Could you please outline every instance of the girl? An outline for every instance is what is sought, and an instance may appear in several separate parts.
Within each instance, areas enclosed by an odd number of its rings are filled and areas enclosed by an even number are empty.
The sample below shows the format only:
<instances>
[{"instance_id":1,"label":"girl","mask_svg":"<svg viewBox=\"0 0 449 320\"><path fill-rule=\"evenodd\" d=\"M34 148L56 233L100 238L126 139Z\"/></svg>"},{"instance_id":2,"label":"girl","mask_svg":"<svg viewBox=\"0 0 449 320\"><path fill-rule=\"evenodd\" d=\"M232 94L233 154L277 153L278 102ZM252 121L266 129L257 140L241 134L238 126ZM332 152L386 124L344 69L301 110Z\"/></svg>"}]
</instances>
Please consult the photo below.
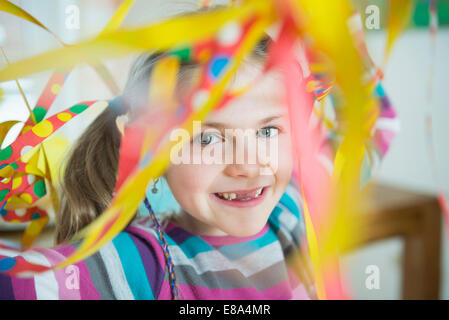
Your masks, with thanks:
<instances>
[{"instance_id":1,"label":"girl","mask_svg":"<svg viewBox=\"0 0 449 320\"><path fill-rule=\"evenodd\" d=\"M201 133L193 137L190 144L191 156L195 156L195 152L213 154L219 149L226 153L237 150L231 142L236 140L238 130L250 133L244 151L250 152L242 161L216 162L210 164L172 163L163 177L180 209L178 213L157 219L147 199L142 207L149 211L145 217L137 216L129 226L96 253L83 261L64 269L51 271L28 278L13 278L0 275L0 298L5 299L267 299L309 299L315 297L313 283L308 264L303 255L293 254L306 248L303 221L297 188L291 184L292 162L289 122L283 99L283 89L278 75L274 72L265 77L247 92L218 111L212 113L201 126ZM72 236L92 221L110 205L116 181L120 141L127 118L131 121L139 116L138 106L146 105L148 82L154 64L164 53L141 56L133 65L121 99L115 101L99 115L79 139L65 169L61 210L57 217L57 247L53 249L33 249L24 254L25 259L47 265L56 264L72 253L80 243L68 243ZM232 85L238 88L256 78L262 71L270 39L267 35L258 44L237 73ZM191 62L183 62L180 68L176 93L181 100L188 90L198 66ZM248 147L251 141L266 145L277 144L268 162L249 162L251 152ZM159 192L157 182L149 193Z\"/></svg>"}]
</instances>

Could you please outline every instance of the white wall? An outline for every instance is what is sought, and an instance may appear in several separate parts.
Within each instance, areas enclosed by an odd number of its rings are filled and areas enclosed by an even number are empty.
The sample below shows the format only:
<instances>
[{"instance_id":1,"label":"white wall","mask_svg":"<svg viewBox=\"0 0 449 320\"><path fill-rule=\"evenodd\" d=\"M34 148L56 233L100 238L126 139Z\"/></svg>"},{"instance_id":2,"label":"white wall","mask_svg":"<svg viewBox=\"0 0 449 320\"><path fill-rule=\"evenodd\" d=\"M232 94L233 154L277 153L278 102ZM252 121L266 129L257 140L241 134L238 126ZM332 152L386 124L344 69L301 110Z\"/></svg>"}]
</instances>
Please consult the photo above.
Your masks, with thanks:
<instances>
[{"instance_id":1,"label":"white wall","mask_svg":"<svg viewBox=\"0 0 449 320\"><path fill-rule=\"evenodd\" d=\"M399 38L393 49L386 72L384 84L386 91L396 110L401 121L401 130L394 140L391 147L374 179L402 187L433 194L441 187L449 197L449 105L447 93L449 92L449 28L439 30L437 39L433 93L433 102L430 106L426 98L430 66L430 37L427 29L409 30ZM400 271L397 267L397 262L400 258L401 240L395 239L371 246L346 258L344 262L350 272L355 295L359 298L373 299L381 297L395 299L399 298L398 286L400 279ZM442 239L442 253L443 257L441 298L449 300L449 254L447 233L444 233ZM425 123L425 115L430 110L433 120L433 133L436 158L436 170L438 182L433 178L432 167L429 159ZM381 271L381 287L379 291L367 290L363 284L366 278L364 271L367 264L377 264ZM368 47L375 61L381 62L385 41L385 35L379 31L368 34Z\"/></svg>"}]
</instances>

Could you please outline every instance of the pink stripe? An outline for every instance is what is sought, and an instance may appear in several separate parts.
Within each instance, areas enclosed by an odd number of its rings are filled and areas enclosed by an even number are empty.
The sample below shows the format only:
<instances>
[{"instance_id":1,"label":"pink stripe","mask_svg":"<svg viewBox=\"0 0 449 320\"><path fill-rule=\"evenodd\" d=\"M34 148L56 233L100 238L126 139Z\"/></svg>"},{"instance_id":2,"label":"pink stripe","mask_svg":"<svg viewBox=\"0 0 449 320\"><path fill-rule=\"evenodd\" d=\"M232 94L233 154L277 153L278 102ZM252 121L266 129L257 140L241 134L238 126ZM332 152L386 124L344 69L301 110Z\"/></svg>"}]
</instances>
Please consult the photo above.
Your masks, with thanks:
<instances>
[{"instance_id":1,"label":"pink stripe","mask_svg":"<svg viewBox=\"0 0 449 320\"><path fill-rule=\"evenodd\" d=\"M65 274L65 269L52 270L58 283L58 295L60 300L81 300L80 289L69 289L66 283L66 279L67 281L69 275ZM65 260L65 256L62 255L54 250L46 248L35 248L34 250L41 253L49 262L53 267L62 261Z\"/></svg>"},{"instance_id":2,"label":"pink stripe","mask_svg":"<svg viewBox=\"0 0 449 320\"><path fill-rule=\"evenodd\" d=\"M162 284L161 289L157 298L157 300L171 300L173 299L169 282L164 280ZM189 299L185 297L184 298L184 293L182 291L178 294L180 294L180 299L182 300ZM179 287L179 282L178 284L178 289Z\"/></svg>"},{"instance_id":3,"label":"pink stripe","mask_svg":"<svg viewBox=\"0 0 449 320\"><path fill-rule=\"evenodd\" d=\"M294 268L288 268L287 272L289 280L290 283L292 287L295 287L299 285L300 283L300 281L298 277L293 269Z\"/></svg>"},{"instance_id":4,"label":"pink stripe","mask_svg":"<svg viewBox=\"0 0 449 320\"><path fill-rule=\"evenodd\" d=\"M98 291L95 287L91 279L89 270L84 262L79 262L73 265L79 268L80 288L79 293L80 291L80 300L101 300L101 296ZM69 245L63 245L56 247L57 252L63 256L63 257L67 257L71 255L75 252L75 248ZM68 276L63 273L66 278ZM65 282L64 285L65 288Z\"/></svg>"},{"instance_id":5,"label":"pink stripe","mask_svg":"<svg viewBox=\"0 0 449 320\"><path fill-rule=\"evenodd\" d=\"M34 278L19 278L14 276L12 277L11 277L14 293L15 299L20 300L37 300L36 293Z\"/></svg>"},{"instance_id":6,"label":"pink stripe","mask_svg":"<svg viewBox=\"0 0 449 320\"><path fill-rule=\"evenodd\" d=\"M284 281L264 291L260 291L252 287L225 289L218 288L214 289L208 289L204 287L180 284L178 284L181 294L182 299L193 300L234 300L238 299L245 300L287 300L292 298L292 291L287 281Z\"/></svg>"},{"instance_id":7,"label":"pink stripe","mask_svg":"<svg viewBox=\"0 0 449 320\"><path fill-rule=\"evenodd\" d=\"M292 290L292 295L291 300L310 300L309 293L308 295L307 291L297 275L293 269L294 268L289 268L287 272L288 272L288 275L291 286L296 288Z\"/></svg>"},{"instance_id":8,"label":"pink stripe","mask_svg":"<svg viewBox=\"0 0 449 320\"><path fill-rule=\"evenodd\" d=\"M396 118L396 114L393 108L392 108L389 103L388 108L383 107L381 110L379 118Z\"/></svg>"},{"instance_id":9,"label":"pink stripe","mask_svg":"<svg viewBox=\"0 0 449 320\"><path fill-rule=\"evenodd\" d=\"M292 292L292 296L291 300L311 300L304 286L305 285L299 284Z\"/></svg>"},{"instance_id":10,"label":"pink stripe","mask_svg":"<svg viewBox=\"0 0 449 320\"><path fill-rule=\"evenodd\" d=\"M391 131L385 130L381 130L383 131L377 131L375 134L375 138L376 144L378 148L382 154L382 156L384 156L388 150L391 144L391 142L395 136L395 133Z\"/></svg>"},{"instance_id":11,"label":"pink stripe","mask_svg":"<svg viewBox=\"0 0 449 320\"><path fill-rule=\"evenodd\" d=\"M215 246L231 245L239 243L251 241L262 236L267 232L269 228L268 224L266 224L263 229L256 234L251 236L244 237L226 236L206 236L200 235L199 237L207 242L212 245Z\"/></svg>"}]
</instances>

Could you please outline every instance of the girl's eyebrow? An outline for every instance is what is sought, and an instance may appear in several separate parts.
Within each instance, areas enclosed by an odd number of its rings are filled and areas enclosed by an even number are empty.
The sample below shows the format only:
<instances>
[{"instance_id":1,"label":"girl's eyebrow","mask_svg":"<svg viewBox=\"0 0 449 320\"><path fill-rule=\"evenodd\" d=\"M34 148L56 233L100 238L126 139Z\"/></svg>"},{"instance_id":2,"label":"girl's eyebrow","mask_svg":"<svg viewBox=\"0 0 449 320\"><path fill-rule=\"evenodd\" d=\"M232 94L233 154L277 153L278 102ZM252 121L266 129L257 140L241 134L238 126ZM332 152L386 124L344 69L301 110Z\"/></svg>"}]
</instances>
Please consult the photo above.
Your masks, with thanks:
<instances>
[{"instance_id":1,"label":"girl's eyebrow","mask_svg":"<svg viewBox=\"0 0 449 320\"><path fill-rule=\"evenodd\" d=\"M229 128L233 126L231 126L225 123L217 122L206 122L201 125L205 126L212 127L219 129ZM273 120L284 117L283 116L283 114L278 114L280 115L276 115L268 117L263 119L258 122L258 125L263 125L272 121Z\"/></svg>"}]
</instances>

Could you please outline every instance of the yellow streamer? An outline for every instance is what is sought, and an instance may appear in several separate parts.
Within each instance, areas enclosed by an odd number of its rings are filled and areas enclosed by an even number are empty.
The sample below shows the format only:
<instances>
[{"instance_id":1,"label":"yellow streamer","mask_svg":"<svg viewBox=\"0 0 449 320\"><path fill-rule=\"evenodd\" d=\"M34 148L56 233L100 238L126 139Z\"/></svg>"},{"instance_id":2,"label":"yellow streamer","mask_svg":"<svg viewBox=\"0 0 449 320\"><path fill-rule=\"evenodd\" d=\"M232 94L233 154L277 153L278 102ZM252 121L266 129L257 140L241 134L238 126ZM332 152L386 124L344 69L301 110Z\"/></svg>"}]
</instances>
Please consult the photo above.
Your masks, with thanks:
<instances>
[{"instance_id":1,"label":"yellow streamer","mask_svg":"<svg viewBox=\"0 0 449 320\"><path fill-rule=\"evenodd\" d=\"M96 63L101 59L116 58L142 50L166 50L182 43L188 43L207 38L212 38L223 25L230 20L241 20L251 15L256 14L263 17L273 16L273 10L271 2L251 0L238 8L228 8L208 13L198 13L194 15L184 15L176 19L170 20L157 24L133 30L123 30L112 33L103 34L94 39L83 42L73 46L53 50L49 52L11 64L0 71L0 82L22 77L49 69L68 67L80 62ZM188 34L179 32L179 30L189 30ZM270 22L274 22L271 17ZM164 37L159 36L164 33Z\"/></svg>"},{"instance_id":2,"label":"yellow streamer","mask_svg":"<svg viewBox=\"0 0 449 320\"><path fill-rule=\"evenodd\" d=\"M387 30L388 34L386 47L384 55L383 68L385 71L388 58L390 54L393 44L398 37L405 29L408 25L414 8L415 0L389 0L389 13Z\"/></svg>"},{"instance_id":3,"label":"yellow streamer","mask_svg":"<svg viewBox=\"0 0 449 320\"><path fill-rule=\"evenodd\" d=\"M149 181L162 175L168 165L171 147L177 142L172 141L168 141L154 157L151 163L145 168L136 172L126 180L108 209L92 223L75 236L75 239L79 239L80 234L85 237L78 251L55 268L61 268L78 261L84 259L98 250L99 248L112 239L129 223L145 195L146 187ZM193 132L193 121L198 121L204 119L217 103L222 95L228 82L237 69L244 56L251 50L262 35L264 31L274 20L274 15L268 15L267 18L262 20L254 25L240 47L226 72L216 85L212 88L209 100L203 107L196 111L186 119L181 127L191 133ZM101 238L100 234L106 225L109 224L115 220L112 226Z\"/></svg>"}]
</instances>

